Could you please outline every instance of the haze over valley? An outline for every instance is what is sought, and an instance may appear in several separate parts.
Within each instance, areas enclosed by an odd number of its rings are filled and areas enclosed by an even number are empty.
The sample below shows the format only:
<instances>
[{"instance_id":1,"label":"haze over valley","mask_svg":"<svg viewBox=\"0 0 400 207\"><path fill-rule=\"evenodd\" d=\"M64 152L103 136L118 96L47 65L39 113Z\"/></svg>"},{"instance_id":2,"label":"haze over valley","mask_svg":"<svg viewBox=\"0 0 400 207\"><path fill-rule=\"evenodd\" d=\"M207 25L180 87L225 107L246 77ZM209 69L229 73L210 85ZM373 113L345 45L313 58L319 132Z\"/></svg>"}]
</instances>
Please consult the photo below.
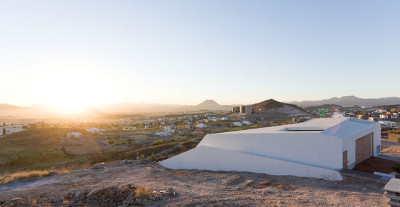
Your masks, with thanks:
<instances>
[{"instance_id":1,"label":"haze over valley","mask_svg":"<svg viewBox=\"0 0 400 207\"><path fill-rule=\"evenodd\" d=\"M400 1L386 0L379 1L251 0L206 0L198 1L176 0L102 0L88 1L82 0L0 0L0 207L39 206L69 207L74 206L104 207L115 206L317 206L400 206L400 84L399 80L400 58Z\"/></svg>"}]
</instances>

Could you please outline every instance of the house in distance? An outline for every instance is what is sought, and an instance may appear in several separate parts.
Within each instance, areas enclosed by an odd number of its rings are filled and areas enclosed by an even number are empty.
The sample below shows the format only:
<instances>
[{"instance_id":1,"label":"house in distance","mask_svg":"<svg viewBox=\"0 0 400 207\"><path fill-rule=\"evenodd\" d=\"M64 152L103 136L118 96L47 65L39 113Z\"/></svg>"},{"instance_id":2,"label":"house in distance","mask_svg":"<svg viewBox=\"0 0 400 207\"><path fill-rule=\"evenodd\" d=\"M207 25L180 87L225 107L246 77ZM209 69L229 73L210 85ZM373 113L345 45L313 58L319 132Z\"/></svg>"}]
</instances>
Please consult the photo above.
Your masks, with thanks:
<instances>
[{"instance_id":1,"label":"house in distance","mask_svg":"<svg viewBox=\"0 0 400 207\"><path fill-rule=\"evenodd\" d=\"M301 123L222 133L206 135L196 148L161 162L162 166L173 169L193 169L219 171L240 171L271 174L272 175L289 175L318 178L330 180L343 180L338 170L350 169L369 158L379 155L381 142L380 134L380 123L352 118L320 118Z\"/></svg>"}]
</instances>

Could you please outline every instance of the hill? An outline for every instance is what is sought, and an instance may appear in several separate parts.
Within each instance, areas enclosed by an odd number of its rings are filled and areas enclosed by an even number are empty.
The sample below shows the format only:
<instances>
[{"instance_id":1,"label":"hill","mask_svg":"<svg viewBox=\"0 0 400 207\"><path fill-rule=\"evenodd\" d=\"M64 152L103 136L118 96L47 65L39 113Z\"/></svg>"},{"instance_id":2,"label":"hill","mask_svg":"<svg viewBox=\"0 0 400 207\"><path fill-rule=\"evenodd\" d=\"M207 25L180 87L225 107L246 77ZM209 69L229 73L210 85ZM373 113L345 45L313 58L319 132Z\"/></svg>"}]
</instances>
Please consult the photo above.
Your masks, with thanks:
<instances>
[{"instance_id":1,"label":"hill","mask_svg":"<svg viewBox=\"0 0 400 207\"><path fill-rule=\"evenodd\" d=\"M345 96L338 98L339 97L334 97L329 99L317 100L313 101L309 101L291 102L293 104L303 107L316 106L320 105L329 104L339 105L345 107L358 105L356 106L362 106L369 107L381 105L391 105L400 104L400 97L396 97L374 98L366 98L368 99L359 98L355 96Z\"/></svg>"},{"instance_id":2,"label":"hill","mask_svg":"<svg viewBox=\"0 0 400 207\"><path fill-rule=\"evenodd\" d=\"M23 107L7 104L0 104L0 117L15 116L21 116L25 114L29 115L30 114L38 111L32 110L28 107Z\"/></svg>"},{"instance_id":3,"label":"hill","mask_svg":"<svg viewBox=\"0 0 400 207\"><path fill-rule=\"evenodd\" d=\"M217 101L211 100L206 100L201 103L195 106L187 108L190 110L196 110L194 111L203 110L215 110L226 111L230 111L232 107L232 105L221 105L216 102Z\"/></svg>"},{"instance_id":4,"label":"hill","mask_svg":"<svg viewBox=\"0 0 400 207\"><path fill-rule=\"evenodd\" d=\"M0 110L14 110L23 109L23 107L15 106L16 105L4 104L0 104Z\"/></svg>"},{"instance_id":5,"label":"hill","mask_svg":"<svg viewBox=\"0 0 400 207\"><path fill-rule=\"evenodd\" d=\"M302 108L298 106L293 104L289 104L280 102L273 99L269 99L256 104L252 105L253 109L253 113L257 115L276 116L288 116L290 117L295 116L310 115L309 113Z\"/></svg>"},{"instance_id":6,"label":"hill","mask_svg":"<svg viewBox=\"0 0 400 207\"><path fill-rule=\"evenodd\" d=\"M86 107L78 113L68 114L64 114L52 106L39 104L26 107L22 107L6 104L0 104L0 117L7 118L25 118L23 119L32 118L94 118L108 115L123 114L146 113L157 113L176 112L176 113L188 111L230 111L233 105L221 105L213 100L206 100L201 103L193 106L172 104L143 103L126 103L104 104L90 107Z\"/></svg>"},{"instance_id":7,"label":"hill","mask_svg":"<svg viewBox=\"0 0 400 207\"><path fill-rule=\"evenodd\" d=\"M205 100L205 101L197 105L196 106L196 107L209 108L216 107L218 107L222 106L213 100Z\"/></svg>"}]
</instances>

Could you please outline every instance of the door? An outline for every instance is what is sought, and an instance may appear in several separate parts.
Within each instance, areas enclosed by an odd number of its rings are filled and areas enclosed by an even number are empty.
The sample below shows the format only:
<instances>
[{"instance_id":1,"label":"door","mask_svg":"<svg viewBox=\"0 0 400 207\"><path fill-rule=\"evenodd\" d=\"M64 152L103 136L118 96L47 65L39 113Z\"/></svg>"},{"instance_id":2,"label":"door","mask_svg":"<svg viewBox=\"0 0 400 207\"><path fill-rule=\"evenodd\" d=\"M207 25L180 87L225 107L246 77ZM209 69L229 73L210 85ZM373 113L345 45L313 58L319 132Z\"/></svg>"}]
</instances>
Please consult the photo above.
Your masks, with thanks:
<instances>
[{"instance_id":1,"label":"door","mask_svg":"<svg viewBox=\"0 0 400 207\"><path fill-rule=\"evenodd\" d=\"M347 151L344 151L343 154L343 169L348 169L347 162L348 161L347 156Z\"/></svg>"},{"instance_id":2,"label":"door","mask_svg":"<svg viewBox=\"0 0 400 207\"><path fill-rule=\"evenodd\" d=\"M356 140L356 165L357 165L368 159L368 158L372 156L372 137L373 137L372 133L369 134L364 136Z\"/></svg>"}]
</instances>

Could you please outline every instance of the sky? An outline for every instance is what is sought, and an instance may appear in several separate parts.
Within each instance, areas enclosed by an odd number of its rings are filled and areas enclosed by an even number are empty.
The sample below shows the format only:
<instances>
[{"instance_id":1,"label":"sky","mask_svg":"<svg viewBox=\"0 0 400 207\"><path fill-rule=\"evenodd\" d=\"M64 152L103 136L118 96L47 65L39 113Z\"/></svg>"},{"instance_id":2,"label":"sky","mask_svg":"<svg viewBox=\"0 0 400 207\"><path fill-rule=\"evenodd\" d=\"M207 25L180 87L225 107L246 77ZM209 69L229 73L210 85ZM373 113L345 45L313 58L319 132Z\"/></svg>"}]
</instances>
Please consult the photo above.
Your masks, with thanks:
<instances>
[{"instance_id":1,"label":"sky","mask_svg":"<svg viewBox=\"0 0 400 207\"><path fill-rule=\"evenodd\" d=\"M144 0L140 1L130 0L103 1L99 0L52 0L46 1L0 0L0 102L23 106L35 104L88 105L107 103L132 102L181 104L197 104L206 99L213 99L221 104L248 104L272 98L281 101L315 100L352 95L364 98L400 96L400 1L373 1L369 0L349 1L329 1L265 0L261 1L211 0L179 0L164 1Z\"/></svg>"}]
</instances>

